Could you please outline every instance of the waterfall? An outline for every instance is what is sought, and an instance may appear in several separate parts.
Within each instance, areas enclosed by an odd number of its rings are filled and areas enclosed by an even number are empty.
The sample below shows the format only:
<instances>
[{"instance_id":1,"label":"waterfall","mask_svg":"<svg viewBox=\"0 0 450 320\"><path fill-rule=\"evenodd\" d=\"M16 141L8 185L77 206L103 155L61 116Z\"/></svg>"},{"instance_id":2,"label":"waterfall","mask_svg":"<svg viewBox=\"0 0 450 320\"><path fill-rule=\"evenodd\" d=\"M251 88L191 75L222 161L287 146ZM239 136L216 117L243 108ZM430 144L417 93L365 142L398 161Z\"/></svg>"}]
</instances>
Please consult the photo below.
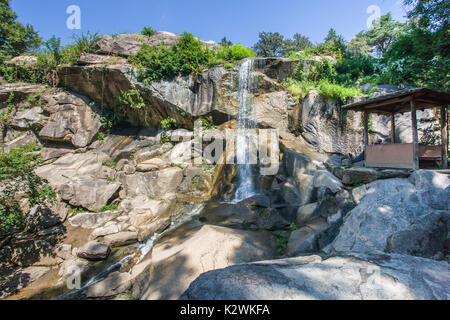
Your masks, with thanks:
<instances>
[{"instance_id":1,"label":"waterfall","mask_svg":"<svg viewBox=\"0 0 450 320\"><path fill-rule=\"evenodd\" d=\"M256 78L252 73L254 61L251 59L247 59L240 65L238 77L238 89L237 93L238 109L238 114L237 119L238 129L236 137L236 149L237 167L238 185L234 201L237 202L248 198L256 194L255 182L250 161L250 147L251 139L249 129L255 129L256 115L252 107L252 95L251 90L254 86Z\"/></svg>"}]
</instances>

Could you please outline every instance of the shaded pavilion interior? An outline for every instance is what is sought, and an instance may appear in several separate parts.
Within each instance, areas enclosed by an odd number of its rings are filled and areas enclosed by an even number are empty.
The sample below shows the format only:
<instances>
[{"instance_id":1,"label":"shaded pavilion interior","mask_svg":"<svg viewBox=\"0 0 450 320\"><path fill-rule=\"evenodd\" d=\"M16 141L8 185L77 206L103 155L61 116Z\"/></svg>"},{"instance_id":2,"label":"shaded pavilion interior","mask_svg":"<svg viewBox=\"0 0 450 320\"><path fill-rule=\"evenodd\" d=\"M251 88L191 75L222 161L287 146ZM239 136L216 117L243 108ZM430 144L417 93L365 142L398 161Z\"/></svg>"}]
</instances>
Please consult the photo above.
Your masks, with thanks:
<instances>
[{"instance_id":1,"label":"shaded pavilion interior","mask_svg":"<svg viewBox=\"0 0 450 320\"><path fill-rule=\"evenodd\" d=\"M422 161L436 161L443 169L447 169L448 165L448 107L450 104L450 93L442 92L426 88L417 88L415 89L409 89L349 104L343 107L344 110L360 112L364 113L364 135L365 157L365 166L371 168L390 168L411 169L415 170L419 169ZM417 123L417 110L424 110L426 109L437 109L440 118L441 144L437 146L419 145ZM389 116L391 117L391 126L392 144L369 144L369 114L375 114ZM396 138L395 115L405 113L411 111L412 143L408 144L396 143Z\"/></svg>"}]
</instances>

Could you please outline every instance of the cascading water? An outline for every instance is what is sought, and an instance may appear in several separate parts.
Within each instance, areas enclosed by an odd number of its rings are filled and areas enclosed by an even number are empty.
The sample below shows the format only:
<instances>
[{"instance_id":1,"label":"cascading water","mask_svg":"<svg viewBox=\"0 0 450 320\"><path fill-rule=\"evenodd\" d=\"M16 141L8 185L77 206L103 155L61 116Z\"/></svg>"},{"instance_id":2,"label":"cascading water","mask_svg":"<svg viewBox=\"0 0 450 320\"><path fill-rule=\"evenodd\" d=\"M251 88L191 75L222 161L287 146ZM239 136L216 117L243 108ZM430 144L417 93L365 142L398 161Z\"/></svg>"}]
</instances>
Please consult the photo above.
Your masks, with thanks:
<instances>
[{"instance_id":1,"label":"cascading water","mask_svg":"<svg viewBox=\"0 0 450 320\"><path fill-rule=\"evenodd\" d=\"M255 182L250 159L250 144L251 143L250 129L255 128L256 119L256 115L252 107L252 93L251 91L254 86L256 78L252 73L254 61L251 59L247 59L240 65L238 77L238 115L237 120L238 128L236 138L236 147L237 167L238 185L234 201L240 201L248 198L256 194Z\"/></svg>"},{"instance_id":2,"label":"cascading water","mask_svg":"<svg viewBox=\"0 0 450 320\"><path fill-rule=\"evenodd\" d=\"M138 265L147 255L152 249L156 242L165 234L179 227L193 219L196 216L205 208L205 204L199 204L201 205L196 205L188 212L182 215L177 221L172 223L170 227L160 234L154 234L153 237L139 244L133 254L127 256L123 258L118 262L110 266L105 270L94 276L89 280L79 289L75 289L56 298L59 300L67 300L84 298L85 291L91 286L105 279L112 272L120 270L123 266L134 258L139 254L140 258L135 261L131 267ZM133 270L130 268L129 274Z\"/></svg>"}]
</instances>

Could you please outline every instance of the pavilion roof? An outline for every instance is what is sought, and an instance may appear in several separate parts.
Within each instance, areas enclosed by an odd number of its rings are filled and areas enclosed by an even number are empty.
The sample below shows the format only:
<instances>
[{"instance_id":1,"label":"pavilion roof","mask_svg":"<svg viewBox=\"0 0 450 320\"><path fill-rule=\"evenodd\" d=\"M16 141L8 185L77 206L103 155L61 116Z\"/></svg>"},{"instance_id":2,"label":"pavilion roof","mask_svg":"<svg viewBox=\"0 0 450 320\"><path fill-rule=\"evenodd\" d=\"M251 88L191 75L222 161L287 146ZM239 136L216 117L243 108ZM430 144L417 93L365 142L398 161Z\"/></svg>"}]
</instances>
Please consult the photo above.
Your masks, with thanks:
<instances>
[{"instance_id":1,"label":"pavilion roof","mask_svg":"<svg viewBox=\"0 0 450 320\"><path fill-rule=\"evenodd\" d=\"M400 113L409 112L411 109L410 101L414 99L417 109L420 110L431 108L446 107L450 104L450 93L435 90L427 88L417 88L413 89L407 89L369 99L362 101L349 104L343 107L344 110L359 111L366 111L370 113L373 113L389 115L393 113Z\"/></svg>"}]
</instances>

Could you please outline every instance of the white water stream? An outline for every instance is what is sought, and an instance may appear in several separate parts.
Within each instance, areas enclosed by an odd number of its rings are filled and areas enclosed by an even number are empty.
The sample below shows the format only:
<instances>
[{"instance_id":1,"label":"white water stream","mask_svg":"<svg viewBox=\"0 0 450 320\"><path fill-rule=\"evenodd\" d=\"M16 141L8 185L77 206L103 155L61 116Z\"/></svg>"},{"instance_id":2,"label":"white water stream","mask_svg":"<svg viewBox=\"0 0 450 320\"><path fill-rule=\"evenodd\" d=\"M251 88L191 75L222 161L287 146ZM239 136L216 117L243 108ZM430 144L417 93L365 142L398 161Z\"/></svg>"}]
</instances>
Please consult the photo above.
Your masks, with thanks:
<instances>
[{"instance_id":1,"label":"white water stream","mask_svg":"<svg viewBox=\"0 0 450 320\"><path fill-rule=\"evenodd\" d=\"M118 262L110 266L103 271L97 274L85 283L80 289L76 289L64 294L56 299L64 299L69 298L72 296L76 296L77 294L82 292L89 287L105 279L111 273L115 271L119 270L127 263L137 255L140 254L139 258L136 263L134 263L133 267L139 264L147 255L151 251L155 244L162 236L176 228L191 220L195 216L201 213L205 206L205 204L201 204L195 206L192 210L187 213L183 214L177 221L172 223L170 227L160 234L154 234L153 237L144 242L140 243L137 247L133 254L127 256ZM131 267L129 273L131 273L132 269Z\"/></svg>"},{"instance_id":2,"label":"white water stream","mask_svg":"<svg viewBox=\"0 0 450 320\"><path fill-rule=\"evenodd\" d=\"M251 144L252 142L249 130L255 128L256 118L256 114L252 107L252 94L251 90L257 78L252 73L254 62L252 59L247 59L240 65L238 77L238 115L237 119L238 127L236 139L237 174L238 178L238 185L235 197L234 202L238 202L246 199L256 194L255 180L252 171L252 167L250 162L251 154L250 156Z\"/></svg>"}]
</instances>

